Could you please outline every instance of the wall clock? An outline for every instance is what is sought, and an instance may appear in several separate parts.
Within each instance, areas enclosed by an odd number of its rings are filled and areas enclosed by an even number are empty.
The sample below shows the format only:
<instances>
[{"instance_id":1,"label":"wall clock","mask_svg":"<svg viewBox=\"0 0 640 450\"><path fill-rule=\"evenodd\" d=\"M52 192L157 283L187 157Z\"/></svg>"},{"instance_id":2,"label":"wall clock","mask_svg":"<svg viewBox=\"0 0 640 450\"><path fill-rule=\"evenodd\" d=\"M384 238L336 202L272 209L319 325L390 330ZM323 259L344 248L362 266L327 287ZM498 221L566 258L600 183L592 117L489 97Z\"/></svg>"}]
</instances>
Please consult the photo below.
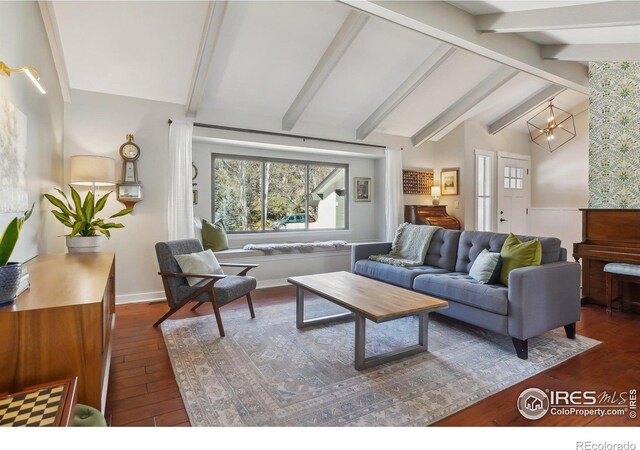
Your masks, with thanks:
<instances>
[{"instance_id":1,"label":"wall clock","mask_svg":"<svg viewBox=\"0 0 640 450\"><path fill-rule=\"evenodd\" d=\"M133 142L134 134L126 134L127 141L121 145L119 151L120 155L123 160L122 171L122 181L117 184L117 192L116 190L117 199L127 207L133 209L136 203L142 200L143 192L138 176L138 172L137 163L141 153L140 147Z\"/></svg>"}]
</instances>

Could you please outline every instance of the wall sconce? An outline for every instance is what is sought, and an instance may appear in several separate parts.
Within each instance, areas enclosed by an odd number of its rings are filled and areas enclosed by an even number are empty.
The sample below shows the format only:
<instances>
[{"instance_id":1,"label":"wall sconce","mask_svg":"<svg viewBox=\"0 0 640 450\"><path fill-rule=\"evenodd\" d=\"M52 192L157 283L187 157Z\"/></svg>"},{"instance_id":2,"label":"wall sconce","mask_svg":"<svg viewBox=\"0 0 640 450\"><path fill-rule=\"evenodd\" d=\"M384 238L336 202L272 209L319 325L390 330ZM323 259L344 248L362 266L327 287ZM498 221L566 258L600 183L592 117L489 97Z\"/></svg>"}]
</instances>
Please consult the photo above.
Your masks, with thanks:
<instances>
[{"instance_id":1,"label":"wall sconce","mask_svg":"<svg viewBox=\"0 0 640 450\"><path fill-rule=\"evenodd\" d=\"M0 74L3 74L9 77L11 73L25 73L28 77L42 94L46 94L46 92L42 86L39 81L40 79L39 75L36 69L32 67L28 66L23 66L19 68L15 69L9 67L2 61L0 61Z\"/></svg>"},{"instance_id":2,"label":"wall sconce","mask_svg":"<svg viewBox=\"0 0 640 450\"><path fill-rule=\"evenodd\" d=\"M433 186L431 187L432 205L435 206L439 205L439 198L441 194L440 186Z\"/></svg>"}]
</instances>

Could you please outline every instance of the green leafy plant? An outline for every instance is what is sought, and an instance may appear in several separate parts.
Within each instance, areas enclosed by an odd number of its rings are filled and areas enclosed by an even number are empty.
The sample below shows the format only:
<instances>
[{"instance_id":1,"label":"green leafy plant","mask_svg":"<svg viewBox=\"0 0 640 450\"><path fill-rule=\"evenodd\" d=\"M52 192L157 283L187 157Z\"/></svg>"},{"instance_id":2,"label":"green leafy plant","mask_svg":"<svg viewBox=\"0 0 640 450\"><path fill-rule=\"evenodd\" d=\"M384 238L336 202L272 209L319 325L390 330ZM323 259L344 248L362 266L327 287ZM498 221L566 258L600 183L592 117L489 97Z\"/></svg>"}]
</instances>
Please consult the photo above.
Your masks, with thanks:
<instances>
[{"instance_id":1,"label":"green leafy plant","mask_svg":"<svg viewBox=\"0 0 640 450\"><path fill-rule=\"evenodd\" d=\"M79 236L87 237L96 236L100 233L110 238L110 229L119 228L123 228L124 224L113 222L105 222L105 220L95 217L104 207L111 192L105 195L96 202L92 192L88 192L83 201L77 191L70 184L72 202L70 202L66 194L61 190L56 188L64 200L62 200L50 194L45 194L45 197L60 211L52 210L53 215L65 226L71 228L70 237ZM132 209L126 208L108 217L108 219L124 216L132 212Z\"/></svg>"},{"instance_id":2,"label":"green leafy plant","mask_svg":"<svg viewBox=\"0 0 640 450\"><path fill-rule=\"evenodd\" d=\"M34 206L33 204L30 210L26 211L23 216L14 218L7 226L0 238L0 267L6 266L19 238L19 234L25 221L28 220L32 213Z\"/></svg>"}]
</instances>

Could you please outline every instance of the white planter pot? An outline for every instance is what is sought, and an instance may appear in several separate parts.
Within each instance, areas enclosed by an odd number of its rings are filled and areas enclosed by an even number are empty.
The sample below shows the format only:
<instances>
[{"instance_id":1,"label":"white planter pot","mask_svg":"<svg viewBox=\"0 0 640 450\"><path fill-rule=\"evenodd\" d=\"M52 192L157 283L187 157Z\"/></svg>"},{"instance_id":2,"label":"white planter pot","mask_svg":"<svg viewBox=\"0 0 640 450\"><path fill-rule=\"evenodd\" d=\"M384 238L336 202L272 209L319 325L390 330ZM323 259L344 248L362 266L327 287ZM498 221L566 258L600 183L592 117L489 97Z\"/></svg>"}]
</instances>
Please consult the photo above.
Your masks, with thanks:
<instances>
[{"instance_id":1,"label":"white planter pot","mask_svg":"<svg viewBox=\"0 0 640 450\"><path fill-rule=\"evenodd\" d=\"M68 235L66 238L66 243L69 253L99 252L103 241L104 236L92 236L88 237L78 236L71 238Z\"/></svg>"}]
</instances>

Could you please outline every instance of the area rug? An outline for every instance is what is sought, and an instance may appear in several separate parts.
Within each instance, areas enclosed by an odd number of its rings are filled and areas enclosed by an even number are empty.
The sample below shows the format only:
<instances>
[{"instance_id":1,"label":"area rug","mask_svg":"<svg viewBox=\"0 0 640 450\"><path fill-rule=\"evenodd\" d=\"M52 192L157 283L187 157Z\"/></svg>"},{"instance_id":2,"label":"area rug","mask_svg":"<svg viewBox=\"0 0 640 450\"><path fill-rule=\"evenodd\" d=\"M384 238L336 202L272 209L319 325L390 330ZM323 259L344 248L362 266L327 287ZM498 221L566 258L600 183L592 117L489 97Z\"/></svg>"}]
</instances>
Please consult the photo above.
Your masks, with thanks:
<instances>
[{"instance_id":1,"label":"area rug","mask_svg":"<svg viewBox=\"0 0 640 450\"><path fill-rule=\"evenodd\" d=\"M295 326L295 302L259 305L254 320L244 308L222 311L226 337L220 339L213 315L177 320L167 320L161 326L174 371L192 426L422 426L430 424L597 345L599 341L579 336L574 340L567 339L562 328L529 340L529 360L518 360L509 338L432 313L429 325L429 352L359 372L353 367L354 323L329 324L298 330ZM417 338L417 318L411 317L380 324L367 323L367 355L414 344ZM313 317L343 309L324 300L316 298L305 302L305 317Z\"/></svg>"}]
</instances>

